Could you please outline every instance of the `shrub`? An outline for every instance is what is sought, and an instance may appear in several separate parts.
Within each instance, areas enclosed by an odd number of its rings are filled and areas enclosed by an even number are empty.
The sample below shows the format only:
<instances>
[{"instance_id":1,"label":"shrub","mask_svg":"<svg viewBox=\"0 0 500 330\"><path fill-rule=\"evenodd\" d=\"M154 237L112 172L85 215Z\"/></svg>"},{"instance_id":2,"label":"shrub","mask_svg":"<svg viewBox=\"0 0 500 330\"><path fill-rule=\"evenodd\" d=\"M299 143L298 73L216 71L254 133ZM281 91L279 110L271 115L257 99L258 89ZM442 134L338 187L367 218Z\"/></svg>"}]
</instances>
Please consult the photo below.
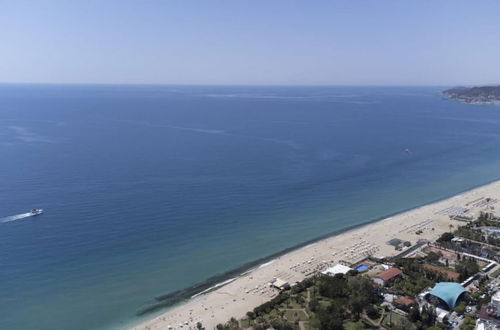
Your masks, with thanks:
<instances>
[{"instance_id":1,"label":"shrub","mask_svg":"<svg viewBox=\"0 0 500 330\"><path fill-rule=\"evenodd\" d=\"M380 315L378 309L374 307L374 306L370 304L365 309L366 314L372 319L377 319Z\"/></svg>"}]
</instances>

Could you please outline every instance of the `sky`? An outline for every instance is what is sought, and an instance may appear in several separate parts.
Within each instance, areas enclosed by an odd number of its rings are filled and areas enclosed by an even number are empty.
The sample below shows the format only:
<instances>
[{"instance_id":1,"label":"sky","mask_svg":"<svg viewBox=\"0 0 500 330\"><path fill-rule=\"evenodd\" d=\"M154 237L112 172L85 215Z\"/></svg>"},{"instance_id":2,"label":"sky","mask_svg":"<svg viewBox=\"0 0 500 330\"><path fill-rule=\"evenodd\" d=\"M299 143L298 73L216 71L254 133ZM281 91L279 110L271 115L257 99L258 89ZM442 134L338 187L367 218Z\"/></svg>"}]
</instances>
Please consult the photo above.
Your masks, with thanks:
<instances>
[{"instance_id":1,"label":"sky","mask_svg":"<svg viewBox=\"0 0 500 330\"><path fill-rule=\"evenodd\" d=\"M500 1L492 0L471 1L453 0L417 1L353 0L197 0L95 0L47 1L0 0L0 83L89 83L114 84L275 85L451 85L500 84Z\"/></svg>"}]
</instances>

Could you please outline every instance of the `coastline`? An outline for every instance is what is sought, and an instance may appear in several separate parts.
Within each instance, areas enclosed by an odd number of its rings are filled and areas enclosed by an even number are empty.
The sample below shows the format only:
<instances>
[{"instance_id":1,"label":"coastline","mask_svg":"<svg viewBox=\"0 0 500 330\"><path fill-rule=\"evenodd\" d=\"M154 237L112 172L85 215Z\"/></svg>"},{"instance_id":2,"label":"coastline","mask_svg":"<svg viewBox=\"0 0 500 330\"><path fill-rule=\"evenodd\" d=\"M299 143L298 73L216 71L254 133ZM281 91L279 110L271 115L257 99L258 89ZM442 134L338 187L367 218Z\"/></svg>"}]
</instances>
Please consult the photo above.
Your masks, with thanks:
<instances>
[{"instance_id":1,"label":"coastline","mask_svg":"<svg viewBox=\"0 0 500 330\"><path fill-rule=\"evenodd\" d=\"M496 106L500 105L500 100L498 99L487 99L476 97L460 96L444 93L440 93L440 94L445 100L452 101L464 104L471 105L491 105Z\"/></svg>"},{"instance_id":2,"label":"coastline","mask_svg":"<svg viewBox=\"0 0 500 330\"><path fill-rule=\"evenodd\" d=\"M489 86L461 87L457 87L446 90L441 93L446 99L466 104L475 105L500 105L500 86L491 85Z\"/></svg>"},{"instance_id":3,"label":"coastline","mask_svg":"<svg viewBox=\"0 0 500 330\"><path fill-rule=\"evenodd\" d=\"M500 104L500 100L488 101L473 100L467 99L457 98L449 97L445 97L446 100L457 102L468 105L486 105L499 106Z\"/></svg>"},{"instance_id":4,"label":"coastline","mask_svg":"<svg viewBox=\"0 0 500 330\"><path fill-rule=\"evenodd\" d=\"M173 306L160 315L133 327L133 329L155 329L182 328L194 327L199 320L208 329L213 329L216 324L225 322L232 317L241 318L249 311L277 295L277 291L268 287L268 281L280 277L292 284L307 277L317 270L323 269L340 261L353 264L364 259L365 255L359 256L352 255L352 245L361 244L370 248L371 255L388 257L400 253L386 242L394 238L408 240L414 245L419 239L434 240L443 233L450 230L450 224L457 227L461 222L449 219L449 215L437 213L448 208L462 208L481 197L500 199L500 179L459 193L453 196L445 198L404 211L340 230L309 241L247 264L228 273L217 275L198 285L157 298L165 298L154 311L169 306ZM199 290L189 298L177 294L189 290ZM476 216L482 209L471 207L468 214ZM177 295L178 300L174 301L166 300ZM417 228L423 231L420 235L415 234Z\"/></svg>"}]
</instances>

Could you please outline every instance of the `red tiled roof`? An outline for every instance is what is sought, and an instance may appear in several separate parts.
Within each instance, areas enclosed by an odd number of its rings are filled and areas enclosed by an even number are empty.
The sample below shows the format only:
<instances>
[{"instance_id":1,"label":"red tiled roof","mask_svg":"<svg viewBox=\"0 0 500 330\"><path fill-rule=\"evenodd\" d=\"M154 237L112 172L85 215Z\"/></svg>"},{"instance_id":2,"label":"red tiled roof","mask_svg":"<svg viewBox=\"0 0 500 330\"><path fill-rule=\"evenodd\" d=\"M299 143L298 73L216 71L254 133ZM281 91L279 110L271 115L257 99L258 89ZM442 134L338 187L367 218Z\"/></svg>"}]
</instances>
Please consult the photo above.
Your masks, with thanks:
<instances>
[{"instance_id":1,"label":"red tiled roof","mask_svg":"<svg viewBox=\"0 0 500 330\"><path fill-rule=\"evenodd\" d=\"M460 275L459 274L455 272L442 267L432 265L428 264L423 264L422 267L426 269L431 271L436 272L443 274L449 278L451 280L458 280L458 279Z\"/></svg>"},{"instance_id":2,"label":"red tiled roof","mask_svg":"<svg viewBox=\"0 0 500 330\"><path fill-rule=\"evenodd\" d=\"M375 276L376 278L380 278L381 279L385 282L390 280L396 277L397 276L402 275L402 271L400 269L396 268L391 268L387 270L382 272Z\"/></svg>"},{"instance_id":3,"label":"red tiled roof","mask_svg":"<svg viewBox=\"0 0 500 330\"><path fill-rule=\"evenodd\" d=\"M456 257L456 253L448 251L433 247L429 247L425 249L424 252L428 253L432 252L440 254L444 257L443 258L450 260L454 260L458 257Z\"/></svg>"},{"instance_id":4,"label":"red tiled roof","mask_svg":"<svg viewBox=\"0 0 500 330\"><path fill-rule=\"evenodd\" d=\"M484 321L488 321L496 323L498 323L500 322L500 318L498 318L493 315L489 315L487 312L487 310L488 306L483 305L479 313L479 318Z\"/></svg>"},{"instance_id":5,"label":"red tiled roof","mask_svg":"<svg viewBox=\"0 0 500 330\"><path fill-rule=\"evenodd\" d=\"M394 303L396 304L405 305L403 306L408 306L412 305L416 303L416 300L413 298L406 296L402 296L395 299L394 298Z\"/></svg>"}]
</instances>

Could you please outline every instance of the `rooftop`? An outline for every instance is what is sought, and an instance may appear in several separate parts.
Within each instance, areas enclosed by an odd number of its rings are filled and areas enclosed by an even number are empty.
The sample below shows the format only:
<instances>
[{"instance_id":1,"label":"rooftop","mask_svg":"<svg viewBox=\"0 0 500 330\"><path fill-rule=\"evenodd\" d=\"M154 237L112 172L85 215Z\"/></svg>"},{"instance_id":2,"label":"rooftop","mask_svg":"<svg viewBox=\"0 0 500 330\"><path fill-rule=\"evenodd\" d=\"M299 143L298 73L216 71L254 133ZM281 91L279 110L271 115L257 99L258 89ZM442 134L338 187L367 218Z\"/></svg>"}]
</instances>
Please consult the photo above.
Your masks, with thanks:
<instances>
[{"instance_id":1,"label":"rooftop","mask_svg":"<svg viewBox=\"0 0 500 330\"><path fill-rule=\"evenodd\" d=\"M496 324L500 324L500 318L497 317L493 314L495 313L489 313L488 310L491 307L489 306L485 306L483 305L480 310L479 313L479 318L484 321L491 322Z\"/></svg>"},{"instance_id":2,"label":"rooftop","mask_svg":"<svg viewBox=\"0 0 500 330\"><path fill-rule=\"evenodd\" d=\"M427 264L423 264L422 267L433 272L437 272L442 274L446 276L449 280L458 280L460 276L458 273L448 269L441 267L433 265Z\"/></svg>"},{"instance_id":3,"label":"rooftop","mask_svg":"<svg viewBox=\"0 0 500 330\"><path fill-rule=\"evenodd\" d=\"M400 269L396 268L391 268L387 270L380 273L375 276L375 278L379 278L383 280L385 282L390 280L396 277L397 276L402 275L402 271Z\"/></svg>"},{"instance_id":4,"label":"rooftop","mask_svg":"<svg viewBox=\"0 0 500 330\"><path fill-rule=\"evenodd\" d=\"M289 287L289 283L286 281L279 278L275 278L277 279L271 281L270 283L275 287L281 289L281 290L286 288Z\"/></svg>"},{"instance_id":5,"label":"rooftop","mask_svg":"<svg viewBox=\"0 0 500 330\"><path fill-rule=\"evenodd\" d=\"M323 274L328 275L333 275L341 273L341 274L345 274L351 270L352 270L351 268L341 264L338 264L334 266L329 268L322 272Z\"/></svg>"},{"instance_id":6,"label":"rooftop","mask_svg":"<svg viewBox=\"0 0 500 330\"><path fill-rule=\"evenodd\" d=\"M443 258L450 260L454 260L457 258L456 253L442 249L430 246L425 249L424 250L425 253L429 253L433 252L436 253L441 254Z\"/></svg>"},{"instance_id":7,"label":"rooftop","mask_svg":"<svg viewBox=\"0 0 500 330\"><path fill-rule=\"evenodd\" d=\"M449 309L453 309L456 305L459 298L466 290L463 286L457 283L453 282L441 282L436 284L430 292L430 294L440 299L447 305Z\"/></svg>"},{"instance_id":8,"label":"rooftop","mask_svg":"<svg viewBox=\"0 0 500 330\"><path fill-rule=\"evenodd\" d=\"M407 306L410 306L416 303L416 301L414 298L406 296L402 296L395 298L393 302L396 304Z\"/></svg>"}]
</instances>

